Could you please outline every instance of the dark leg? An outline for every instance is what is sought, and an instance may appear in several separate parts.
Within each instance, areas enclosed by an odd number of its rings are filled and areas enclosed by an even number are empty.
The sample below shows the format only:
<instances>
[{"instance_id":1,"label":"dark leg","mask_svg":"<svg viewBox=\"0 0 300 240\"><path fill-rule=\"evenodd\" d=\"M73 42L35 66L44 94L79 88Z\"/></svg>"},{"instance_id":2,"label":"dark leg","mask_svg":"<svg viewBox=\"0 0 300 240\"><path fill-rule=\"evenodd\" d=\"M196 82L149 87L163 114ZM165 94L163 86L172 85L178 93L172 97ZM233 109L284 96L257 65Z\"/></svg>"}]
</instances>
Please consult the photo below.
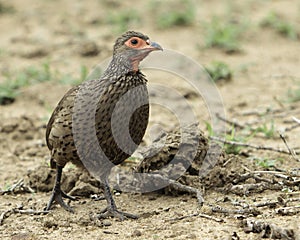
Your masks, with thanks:
<instances>
[{"instance_id":1,"label":"dark leg","mask_svg":"<svg viewBox=\"0 0 300 240\"><path fill-rule=\"evenodd\" d=\"M72 200L77 200L73 197L69 196L61 190L60 184L61 186L61 181L62 171L63 167L59 166L57 166L56 169L56 178L54 188L53 188L51 197L49 201L45 210L47 211L51 209L50 208L52 204L54 201L56 202L66 210L72 212L74 212L72 208L63 201L63 197Z\"/></svg>"},{"instance_id":2,"label":"dark leg","mask_svg":"<svg viewBox=\"0 0 300 240\"><path fill-rule=\"evenodd\" d=\"M103 210L102 210L98 216L98 218L106 218L112 216L110 217L115 217L121 220L121 221L125 219L123 218L130 218L135 219L139 218L135 215L128 213L122 212L117 209L116 205L110 190L107 179L105 179L103 186L104 193L106 201L107 201L107 207Z\"/></svg>"}]
</instances>

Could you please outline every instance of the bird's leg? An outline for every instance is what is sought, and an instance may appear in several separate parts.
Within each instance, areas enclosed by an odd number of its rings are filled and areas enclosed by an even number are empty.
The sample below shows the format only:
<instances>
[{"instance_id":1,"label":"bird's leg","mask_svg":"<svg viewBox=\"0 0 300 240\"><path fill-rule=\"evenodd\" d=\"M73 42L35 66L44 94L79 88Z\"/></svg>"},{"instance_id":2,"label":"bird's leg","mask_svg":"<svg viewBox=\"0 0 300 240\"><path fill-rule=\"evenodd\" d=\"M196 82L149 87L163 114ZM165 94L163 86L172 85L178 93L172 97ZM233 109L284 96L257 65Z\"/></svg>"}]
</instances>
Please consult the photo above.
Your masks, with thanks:
<instances>
[{"instance_id":1,"label":"bird's leg","mask_svg":"<svg viewBox=\"0 0 300 240\"><path fill-rule=\"evenodd\" d=\"M128 213L119 211L116 205L111 192L110 189L107 178L105 178L103 185L104 195L107 202L107 207L101 211L99 215L97 216L99 219L104 218L111 217L115 217L122 221L126 218L136 219L139 218L135 215Z\"/></svg>"},{"instance_id":2,"label":"bird's leg","mask_svg":"<svg viewBox=\"0 0 300 240\"><path fill-rule=\"evenodd\" d=\"M63 197L72 200L76 200L75 198L68 195L64 192L61 189L61 181L62 171L63 167L57 165L56 170L56 178L54 188L53 188L51 197L45 209L46 211L50 210L50 208L52 204L54 201L56 202L67 211L74 212L72 208L63 201Z\"/></svg>"}]
</instances>

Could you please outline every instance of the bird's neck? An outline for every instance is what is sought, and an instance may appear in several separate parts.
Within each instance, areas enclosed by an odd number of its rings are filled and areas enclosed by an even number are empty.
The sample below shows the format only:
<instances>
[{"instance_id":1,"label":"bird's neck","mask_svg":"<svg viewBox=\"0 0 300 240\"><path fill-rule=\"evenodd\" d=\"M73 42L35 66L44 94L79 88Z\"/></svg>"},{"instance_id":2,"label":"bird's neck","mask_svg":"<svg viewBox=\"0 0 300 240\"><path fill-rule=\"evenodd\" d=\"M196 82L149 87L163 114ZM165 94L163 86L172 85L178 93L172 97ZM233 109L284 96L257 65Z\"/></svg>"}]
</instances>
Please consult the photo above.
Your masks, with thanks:
<instances>
[{"instance_id":1,"label":"bird's neck","mask_svg":"<svg viewBox=\"0 0 300 240\"><path fill-rule=\"evenodd\" d=\"M137 75L140 71L139 70L139 66L140 60L135 58L131 59L123 58L125 57L118 55L114 55L110 63L107 68L103 74L103 76L109 77L116 76L127 75L128 73L132 73L132 74L136 73Z\"/></svg>"}]
</instances>

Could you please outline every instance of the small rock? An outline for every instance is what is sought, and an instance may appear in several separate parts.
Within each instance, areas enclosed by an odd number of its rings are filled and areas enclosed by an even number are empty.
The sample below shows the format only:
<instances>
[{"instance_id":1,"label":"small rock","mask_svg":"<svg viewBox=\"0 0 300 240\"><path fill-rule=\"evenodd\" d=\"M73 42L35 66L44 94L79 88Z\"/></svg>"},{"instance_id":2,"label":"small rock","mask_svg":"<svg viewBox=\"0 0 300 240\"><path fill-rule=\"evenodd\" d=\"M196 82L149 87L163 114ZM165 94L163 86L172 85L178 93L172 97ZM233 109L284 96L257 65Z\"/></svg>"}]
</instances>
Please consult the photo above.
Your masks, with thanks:
<instances>
[{"instance_id":1,"label":"small rock","mask_svg":"<svg viewBox=\"0 0 300 240\"><path fill-rule=\"evenodd\" d=\"M50 228L48 229L52 228L56 228L55 229L58 227L58 223L56 221L52 220L46 220L43 225L45 228Z\"/></svg>"},{"instance_id":2,"label":"small rock","mask_svg":"<svg viewBox=\"0 0 300 240\"><path fill-rule=\"evenodd\" d=\"M255 179L251 178L248 179L244 181L246 182L244 183L249 184L253 184L257 183Z\"/></svg>"},{"instance_id":3,"label":"small rock","mask_svg":"<svg viewBox=\"0 0 300 240\"><path fill-rule=\"evenodd\" d=\"M26 51L22 53L20 53L20 56L24 58L28 58L28 59L44 57L48 55L49 54L48 50L44 47L39 47L37 48L29 49Z\"/></svg>"},{"instance_id":4,"label":"small rock","mask_svg":"<svg viewBox=\"0 0 300 240\"><path fill-rule=\"evenodd\" d=\"M112 224L109 220L105 219L102 221L102 225L105 226L111 226Z\"/></svg>"},{"instance_id":5,"label":"small rock","mask_svg":"<svg viewBox=\"0 0 300 240\"><path fill-rule=\"evenodd\" d=\"M187 239L197 239L197 235L194 233L190 233L187 237Z\"/></svg>"},{"instance_id":6,"label":"small rock","mask_svg":"<svg viewBox=\"0 0 300 240\"><path fill-rule=\"evenodd\" d=\"M136 229L136 231L135 229L131 235L133 237L137 237L142 236L142 232L140 230Z\"/></svg>"},{"instance_id":7,"label":"small rock","mask_svg":"<svg viewBox=\"0 0 300 240\"><path fill-rule=\"evenodd\" d=\"M152 195L150 196L149 196L148 200L151 201L153 201L157 199L157 196Z\"/></svg>"},{"instance_id":8,"label":"small rock","mask_svg":"<svg viewBox=\"0 0 300 240\"><path fill-rule=\"evenodd\" d=\"M28 233L22 233L12 236L11 240L34 240L38 239L35 235Z\"/></svg>"},{"instance_id":9,"label":"small rock","mask_svg":"<svg viewBox=\"0 0 300 240\"><path fill-rule=\"evenodd\" d=\"M86 42L81 42L78 48L78 52L81 56L85 57L96 56L98 55L100 51L96 43L92 41L84 41Z\"/></svg>"}]
</instances>

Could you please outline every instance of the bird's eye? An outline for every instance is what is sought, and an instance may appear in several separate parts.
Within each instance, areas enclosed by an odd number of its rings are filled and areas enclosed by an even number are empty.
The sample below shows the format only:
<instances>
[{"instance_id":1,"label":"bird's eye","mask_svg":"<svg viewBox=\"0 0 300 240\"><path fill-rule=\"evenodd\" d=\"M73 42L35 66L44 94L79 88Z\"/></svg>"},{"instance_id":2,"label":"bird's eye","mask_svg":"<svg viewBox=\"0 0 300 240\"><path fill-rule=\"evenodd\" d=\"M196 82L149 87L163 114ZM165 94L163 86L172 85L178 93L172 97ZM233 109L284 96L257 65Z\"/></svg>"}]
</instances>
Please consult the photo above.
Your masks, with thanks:
<instances>
[{"instance_id":1,"label":"bird's eye","mask_svg":"<svg viewBox=\"0 0 300 240\"><path fill-rule=\"evenodd\" d=\"M136 39L132 39L131 42L132 45L134 45L138 44L138 40Z\"/></svg>"}]
</instances>

